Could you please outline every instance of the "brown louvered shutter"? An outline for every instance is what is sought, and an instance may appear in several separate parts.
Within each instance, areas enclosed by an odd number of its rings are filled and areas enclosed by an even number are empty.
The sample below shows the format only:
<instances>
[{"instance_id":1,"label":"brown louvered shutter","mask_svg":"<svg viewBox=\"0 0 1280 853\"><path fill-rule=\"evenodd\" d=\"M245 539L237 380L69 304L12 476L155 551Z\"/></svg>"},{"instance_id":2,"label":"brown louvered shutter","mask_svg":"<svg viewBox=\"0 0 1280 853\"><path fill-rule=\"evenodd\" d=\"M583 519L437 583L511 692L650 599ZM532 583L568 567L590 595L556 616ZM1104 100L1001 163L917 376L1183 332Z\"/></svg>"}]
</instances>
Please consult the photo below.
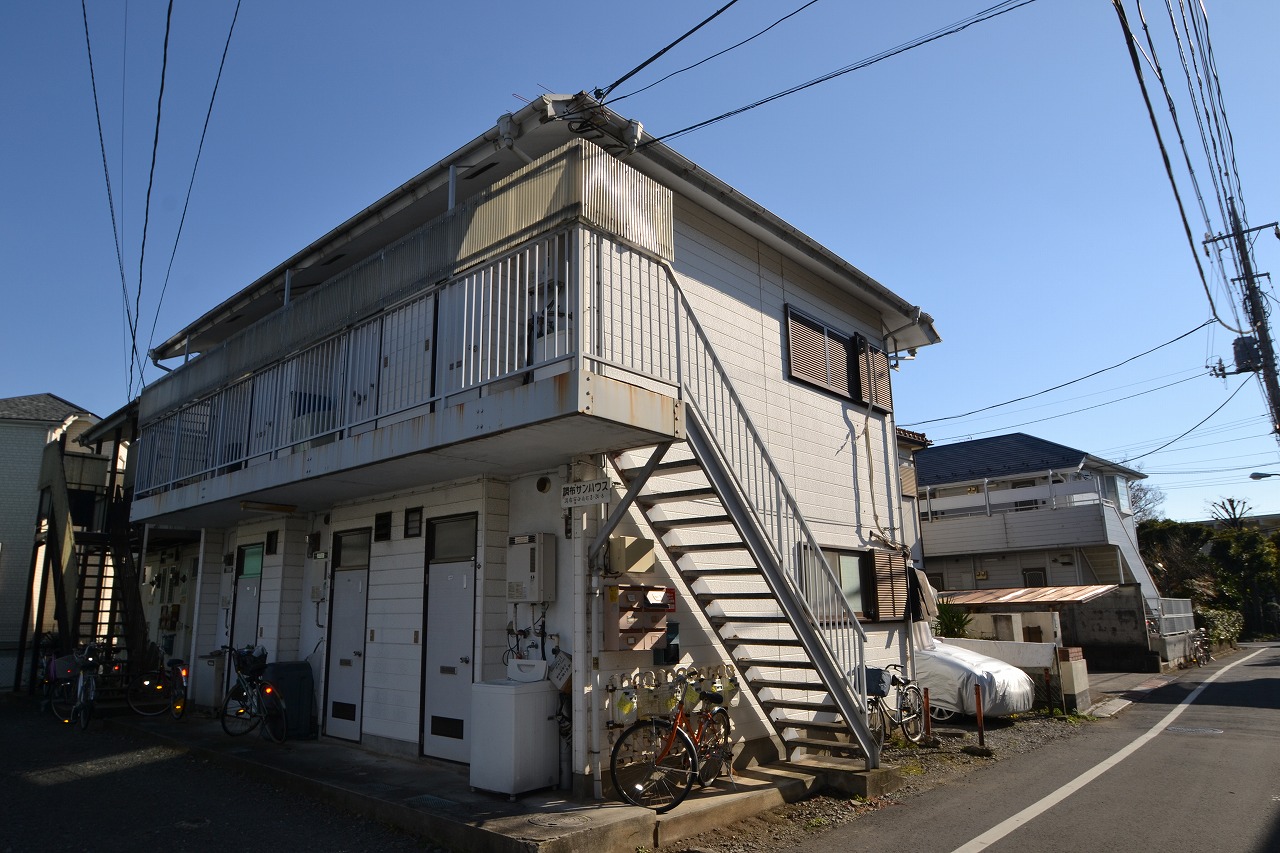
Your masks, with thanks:
<instances>
[{"instance_id":1,"label":"brown louvered shutter","mask_svg":"<svg viewBox=\"0 0 1280 853\"><path fill-rule=\"evenodd\" d=\"M815 385L845 397L850 396L849 366L850 356L850 342L818 322L793 312L788 307L788 351L789 373L792 378Z\"/></svg>"},{"instance_id":2,"label":"brown louvered shutter","mask_svg":"<svg viewBox=\"0 0 1280 853\"><path fill-rule=\"evenodd\" d=\"M889 359L885 352L875 347L859 336L856 342L858 361L858 380L857 399L862 403L890 413L893 410Z\"/></svg>"},{"instance_id":3,"label":"brown louvered shutter","mask_svg":"<svg viewBox=\"0 0 1280 853\"><path fill-rule=\"evenodd\" d=\"M903 498L916 499L918 492L917 477L916 470L912 465L899 465L901 494Z\"/></svg>"},{"instance_id":4,"label":"brown louvered shutter","mask_svg":"<svg viewBox=\"0 0 1280 853\"><path fill-rule=\"evenodd\" d=\"M877 617L877 621L891 621L903 619L907 611L907 599L908 589L905 557L900 554L884 551L874 551L874 556Z\"/></svg>"}]
</instances>

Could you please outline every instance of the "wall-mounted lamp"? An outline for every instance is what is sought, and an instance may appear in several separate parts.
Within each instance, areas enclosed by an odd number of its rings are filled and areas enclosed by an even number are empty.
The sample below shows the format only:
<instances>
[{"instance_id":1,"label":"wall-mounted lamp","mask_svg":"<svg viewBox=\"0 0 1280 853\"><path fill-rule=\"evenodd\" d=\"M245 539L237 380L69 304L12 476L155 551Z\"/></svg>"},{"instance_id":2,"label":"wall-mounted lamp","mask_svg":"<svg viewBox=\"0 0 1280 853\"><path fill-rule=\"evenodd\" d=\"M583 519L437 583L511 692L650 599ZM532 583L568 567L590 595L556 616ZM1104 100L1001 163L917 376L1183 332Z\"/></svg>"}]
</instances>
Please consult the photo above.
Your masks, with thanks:
<instances>
[{"instance_id":1,"label":"wall-mounted lamp","mask_svg":"<svg viewBox=\"0 0 1280 853\"><path fill-rule=\"evenodd\" d=\"M279 504L245 500L240 502L240 509L243 511L256 512L289 514L297 510L297 505Z\"/></svg>"}]
</instances>

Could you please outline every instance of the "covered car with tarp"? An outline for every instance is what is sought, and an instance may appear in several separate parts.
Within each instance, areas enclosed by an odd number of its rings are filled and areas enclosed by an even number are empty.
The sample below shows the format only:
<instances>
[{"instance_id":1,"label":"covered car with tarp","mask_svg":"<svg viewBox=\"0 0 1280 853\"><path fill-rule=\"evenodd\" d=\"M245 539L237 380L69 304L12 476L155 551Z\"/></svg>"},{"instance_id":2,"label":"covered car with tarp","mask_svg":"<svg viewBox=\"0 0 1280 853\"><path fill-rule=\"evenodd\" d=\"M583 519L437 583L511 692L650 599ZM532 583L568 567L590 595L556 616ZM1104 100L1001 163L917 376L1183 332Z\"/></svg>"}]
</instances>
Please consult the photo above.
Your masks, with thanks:
<instances>
[{"instance_id":1,"label":"covered car with tarp","mask_svg":"<svg viewBox=\"0 0 1280 853\"><path fill-rule=\"evenodd\" d=\"M1030 710L1035 702L1035 684L1027 673L1007 663L967 649L934 640L931 648L917 648L915 652L915 678L920 687L928 689L930 707L939 711L934 717L943 718L949 713L976 714L975 687L981 686L984 716L1005 716Z\"/></svg>"}]
</instances>

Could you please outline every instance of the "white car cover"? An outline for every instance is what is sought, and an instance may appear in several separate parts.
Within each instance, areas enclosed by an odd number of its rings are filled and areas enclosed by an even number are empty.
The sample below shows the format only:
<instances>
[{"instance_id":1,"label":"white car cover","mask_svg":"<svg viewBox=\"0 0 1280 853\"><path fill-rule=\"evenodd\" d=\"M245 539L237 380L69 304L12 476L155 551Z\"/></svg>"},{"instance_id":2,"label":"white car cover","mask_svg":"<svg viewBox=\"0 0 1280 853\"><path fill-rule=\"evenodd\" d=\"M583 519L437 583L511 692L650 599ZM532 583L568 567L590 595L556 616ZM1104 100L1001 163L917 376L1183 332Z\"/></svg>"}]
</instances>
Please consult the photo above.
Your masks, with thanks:
<instances>
[{"instance_id":1,"label":"white car cover","mask_svg":"<svg viewBox=\"0 0 1280 853\"><path fill-rule=\"evenodd\" d=\"M921 688L928 688L930 705L970 715L976 714L975 685L981 685L984 716L1004 716L1031 710L1035 699L1035 686L1030 676L1010 664L970 650L947 644L943 640L934 638L931 648L916 647L915 656L915 677Z\"/></svg>"}]
</instances>

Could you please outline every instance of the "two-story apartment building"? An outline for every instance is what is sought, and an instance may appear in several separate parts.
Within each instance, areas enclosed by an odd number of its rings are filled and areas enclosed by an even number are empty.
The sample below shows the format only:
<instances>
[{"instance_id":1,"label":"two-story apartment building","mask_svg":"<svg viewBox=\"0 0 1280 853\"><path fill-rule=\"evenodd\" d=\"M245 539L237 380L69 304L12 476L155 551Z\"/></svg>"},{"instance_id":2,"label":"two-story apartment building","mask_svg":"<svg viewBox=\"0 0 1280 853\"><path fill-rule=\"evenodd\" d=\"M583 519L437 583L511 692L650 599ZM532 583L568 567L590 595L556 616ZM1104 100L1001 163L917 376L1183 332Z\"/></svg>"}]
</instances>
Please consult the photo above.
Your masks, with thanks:
<instances>
[{"instance_id":1,"label":"two-story apartment building","mask_svg":"<svg viewBox=\"0 0 1280 853\"><path fill-rule=\"evenodd\" d=\"M1066 446L1019 433L929 447L914 453L924 566L938 590L957 590L1137 583L1156 613L1158 593L1138 550L1136 531L1129 503L1128 482L1145 477L1141 472Z\"/></svg>"},{"instance_id":2,"label":"two-story apartment building","mask_svg":"<svg viewBox=\"0 0 1280 853\"><path fill-rule=\"evenodd\" d=\"M877 761L866 732L862 665L905 656L905 558L898 476L889 369L891 354L938 341L929 316L622 117L583 96L544 96L454 152L173 334L152 355L174 368L140 397L134 520L200 532L192 553L191 657L225 644L263 643L274 660L307 660L314 672L321 734L401 753L471 763L494 741L473 725L476 686L502 678L511 660L554 663L567 737L559 783L599 792L617 716L616 690L680 664L737 676L744 689L734 736L761 758L850 744Z\"/></svg>"}]
</instances>

